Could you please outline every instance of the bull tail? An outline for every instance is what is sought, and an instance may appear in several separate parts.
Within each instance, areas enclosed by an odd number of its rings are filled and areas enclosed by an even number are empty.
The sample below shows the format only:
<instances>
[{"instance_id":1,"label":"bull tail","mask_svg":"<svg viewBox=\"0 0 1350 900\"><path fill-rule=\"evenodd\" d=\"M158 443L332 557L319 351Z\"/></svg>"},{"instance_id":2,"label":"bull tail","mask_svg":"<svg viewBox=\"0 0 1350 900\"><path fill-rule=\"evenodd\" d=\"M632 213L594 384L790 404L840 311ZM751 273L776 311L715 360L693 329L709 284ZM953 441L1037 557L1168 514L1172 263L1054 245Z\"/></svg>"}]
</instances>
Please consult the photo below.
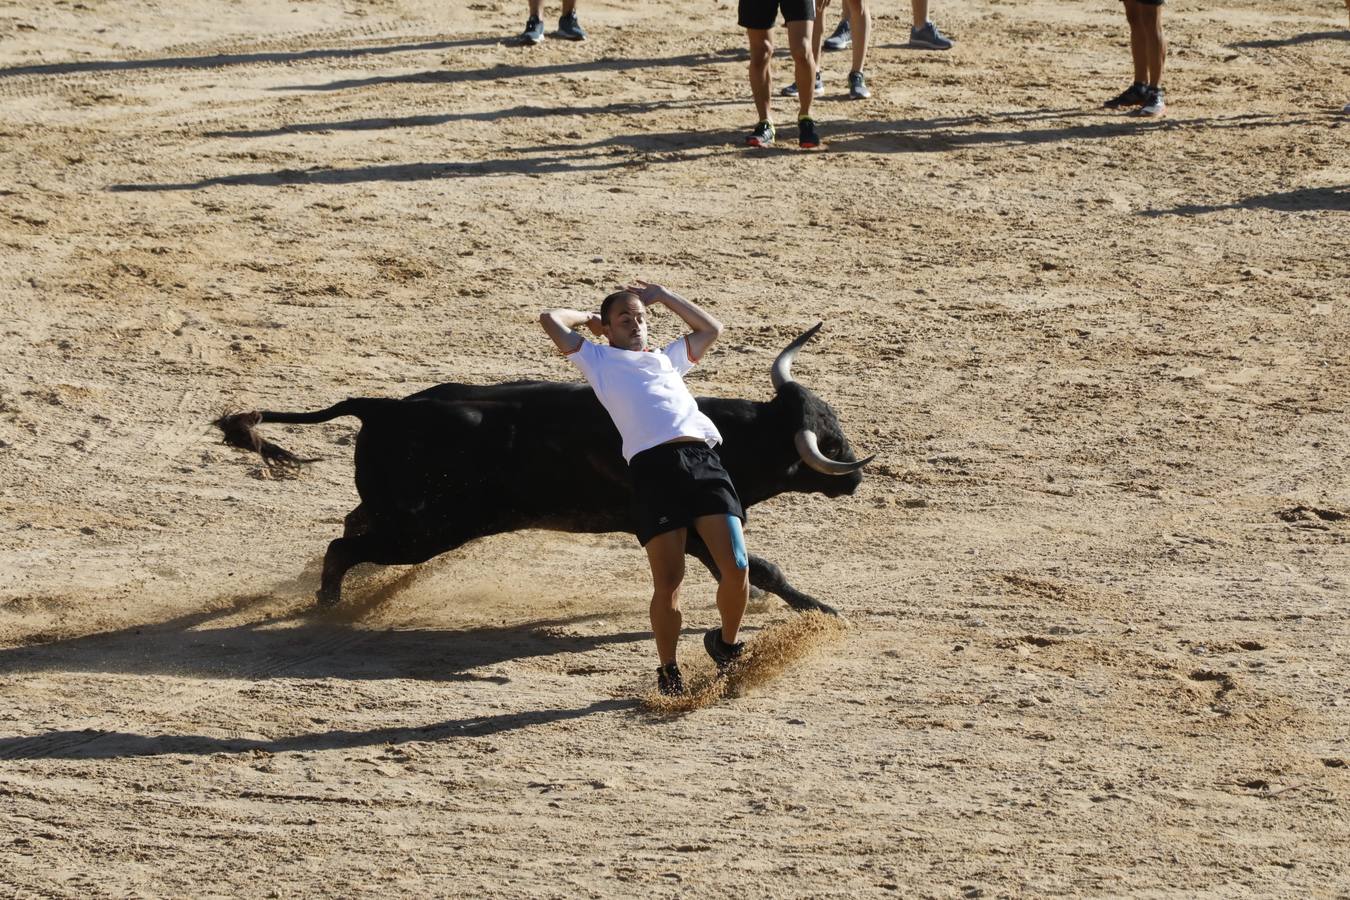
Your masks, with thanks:
<instances>
[{"instance_id":1,"label":"bull tail","mask_svg":"<svg viewBox=\"0 0 1350 900\"><path fill-rule=\"evenodd\" d=\"M361 401L357 399L348 399L322 410L311 412L256 411L223 415L212 423L222 430L224 444L259 453L269 467L294 467L315 461L319 458L302 458L262 437L255 428L262 423L315 424L350 415L361 416Z\"/></svg>"}]
</instances>

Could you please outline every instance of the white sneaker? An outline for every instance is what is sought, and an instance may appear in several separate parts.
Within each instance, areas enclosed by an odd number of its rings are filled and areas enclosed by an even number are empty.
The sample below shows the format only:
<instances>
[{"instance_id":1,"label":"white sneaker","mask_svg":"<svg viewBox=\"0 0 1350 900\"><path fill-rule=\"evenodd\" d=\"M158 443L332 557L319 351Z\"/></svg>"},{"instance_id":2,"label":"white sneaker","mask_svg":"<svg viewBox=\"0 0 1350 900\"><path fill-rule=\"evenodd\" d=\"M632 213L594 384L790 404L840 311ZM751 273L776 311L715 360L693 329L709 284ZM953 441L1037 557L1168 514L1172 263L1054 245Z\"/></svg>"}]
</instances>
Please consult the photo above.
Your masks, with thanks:
<instances>
[{"instance_id":1,"label":"white sneaker","mask_svg":"<svg viewBox=\"0 0 1350 900\"><path fill-rule=\"evenodd\" d=\"M1157 117L1165 116L1166 108L1164 91L1160 88L1146 88L1147 99L1144 104L1129 114L1134 116Z\"/></svg>"}]
</instances>

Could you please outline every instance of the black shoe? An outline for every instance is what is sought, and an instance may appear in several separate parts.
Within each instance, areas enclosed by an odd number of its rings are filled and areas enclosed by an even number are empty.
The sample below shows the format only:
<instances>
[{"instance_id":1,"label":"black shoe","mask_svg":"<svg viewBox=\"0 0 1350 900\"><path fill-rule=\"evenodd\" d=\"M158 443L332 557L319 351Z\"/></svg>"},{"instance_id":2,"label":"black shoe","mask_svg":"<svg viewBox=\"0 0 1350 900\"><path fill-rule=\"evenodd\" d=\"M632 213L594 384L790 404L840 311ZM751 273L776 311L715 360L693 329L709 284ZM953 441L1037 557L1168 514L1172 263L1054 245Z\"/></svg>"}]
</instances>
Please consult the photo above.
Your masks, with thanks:
<instances>
[{"instance_id":1,"label":"black shoe","mask_svg":"<svg viewBox=\"0 0 1350 900\"><path fill-rule=\"evenodd\" d=\"M850 99L866 99L871 96L871 92L866 83L864 74L859 71L849 72L848 78L849 90L849 95Z\"/></svg>"},{"instance_id":2,"label":"black shoe","mask_svg":"<svg viewBox=\"0 0 1350 900\"><path fill-rule=\"evenodd\" d=\"M685 688L682 676L677 664L672 662L657 669L658 679L658 691L665 696L679 696L685 694Z\"/></svg>"},{"instance_id":3,"label":"black shoe","mask_svg":"<svg viewBox=\"0 0 1350 900\"><path fill-rule=\"evenodd\" d=\"M753 132L746 140L747 146L759 148L771 147L775 141L776 131L772 123L763 121L758 124Z\"/></svg>"},{"instance_id":4,"label":"black shoe","mask_svg":"<svg viewBox=\"0 0 1350 900\"><path fill-rule=\"evenodd\" d=\"M850 48L852 43L850 21L845 17L840 22L833 33L823 41L823 48L827 51L836 51Z\"/></svg>"},{"instance_id":5,"label":"black shoe","mask_svg":"<svg viewBox=\"0 0 1350 900\"><path fill-rule=\"evenodd\" d=\"M559 37L570 40L577 41L581 41L586 39L586 34L579 24L576 14L573 12L561 16L558 27L557 33Z\"/></svg>"},{"instance_id":6,"label":"black shoe","mask_svg":"<svg viewBox=\"0 0 1350 900\"><path fill-rule=\"evenodd\" d=\"M1101 105L1105 108L1112 109L1145 105L1149 99L1147 88L1143 83L1136 82L1117 96L1106 101Z\"/></svg>"},{"instance_id":7,"label":"black shoe","mask_svg":"<svg viewBox=\"0 0 1350 900\"><path fill-rule=\"evenodd\" d=\"M544 25L541 18L532 16L528 20L524 31L521 36L522 43L529 45L535 45L544 40Z\"/></svg>"},{"instance_id":8,"label":"black shoe","mask_svg":"<svg viewBox=\"0 0 1350 900\"><path fill-rule=\"evenodd\" d=\"M719 671L723 672L742 655L744 648L744 642L737 642L733 644L726 643L721 636L721 626L710 629L705 633L704 640L705 648L710 656L717 665Z\"/></svg>"},{"instance_id":9,"label":"black shoe","mask_svg":"<svg viewBox=\"0 0 1350 900\"><path fill-rule=\"evenodd\" d=\"M808 117L804 117L799 119L798 123L799 127L799 146L803 149L813 149L818 148L821 144L821 140L815 126L814 120Z\"/></svg>"}]
</instances>

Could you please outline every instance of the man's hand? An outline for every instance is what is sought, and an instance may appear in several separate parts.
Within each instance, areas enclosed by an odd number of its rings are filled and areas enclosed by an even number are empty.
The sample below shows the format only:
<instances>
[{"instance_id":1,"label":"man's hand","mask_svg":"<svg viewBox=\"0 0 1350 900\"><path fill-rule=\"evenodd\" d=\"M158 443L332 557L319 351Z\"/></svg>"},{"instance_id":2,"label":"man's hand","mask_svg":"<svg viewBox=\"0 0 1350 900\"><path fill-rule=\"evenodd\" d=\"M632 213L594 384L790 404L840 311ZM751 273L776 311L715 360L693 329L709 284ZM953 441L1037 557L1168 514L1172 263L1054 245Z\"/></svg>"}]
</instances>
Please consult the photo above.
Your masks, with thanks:
<instances>
[{"instance_id":1,"label":"man's hand","mask_svg":"<svg viewBox=\"0 0 1350 900\"><path fill-rule=\"evenodd\" d=\"M604 335L604 326L599 314L591 314L589 318L585 323L586 327L590 330L592 334L598 337Z\"/></svg>"},{"instance_id":2,"label":"man's hand","mask_svg":"<svg viewBox=\"0 0 1350 900\"><path fill-rule=\"evenodd\" d=\"M673 294L662 286L644 281L636 278L632 283L626 285L623 289L638 296L646 306L650 306L659 303L665 303Z\"/></svg>"},{"instance_id":3,"label":"man's hand","mask_svg":"<svg viewBox=\"0 0 1350 900\"><path fill-rule=\"evenodd\" d=\"M697 305L662 286L636 279L624 289L636 294L647 306L657 303L664 305L688 325L693 330L687 339L688 351L692 360L698 360L722 332L723 326L719 321Z\"/></svg>"}]
</instances>

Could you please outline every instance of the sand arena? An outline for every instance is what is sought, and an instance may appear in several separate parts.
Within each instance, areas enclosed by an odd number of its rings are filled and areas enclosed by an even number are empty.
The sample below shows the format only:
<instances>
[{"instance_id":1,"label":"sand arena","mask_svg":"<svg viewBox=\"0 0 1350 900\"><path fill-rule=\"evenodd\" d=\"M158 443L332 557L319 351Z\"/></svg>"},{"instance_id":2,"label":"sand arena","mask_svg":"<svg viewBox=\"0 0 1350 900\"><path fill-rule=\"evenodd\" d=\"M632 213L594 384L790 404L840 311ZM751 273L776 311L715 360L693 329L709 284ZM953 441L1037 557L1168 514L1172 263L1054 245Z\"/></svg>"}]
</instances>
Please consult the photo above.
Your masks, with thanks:
<instances>
[{"instance_id":1,"label":"sand arena","mask_svg":"<svg viewBox=\"0 0 1350 900\"><path fill-rule=\"evenodd\" d=\"M0 3L0 896L1340 896L1350 884L1350 689L1348 685L1350 284L1350 30L1337 2L1169 4L1168 117L1147 123L1095 108L1130 78L1119 4L951 0L933 13L958 46L947 54L904 50L907 8L877 4L867 103L840 100L846 53L825 56L826 94L816 108L827 150L748 153L738 145L753 121L733 3L582 2L588 42L513 46L524 12L508 2ZM351 421L272 431L281 444L320 461L295 478L266 478L257 459L221 446L208 422L226 408L320 408L348 395L399 396L444 380L576 379L534 321L545 306L589 304L633 276L662 281L711 308L730 328L689 381L696 394L768 398L772 356L805 326L826 322L794 373L833 405L858 450L880 454L852 498L786 495L752 510L747 542L848 617L843 634L809 633L779 601L754 602L745 625L786 661L767 676L687 711L652 708L645 559L630 538L529 532L490 538L418 567L364 570L335 614L312 613L318 558L352 506ZM684 602L690 630L714 621L712 581L691 565ZM691 671L701 666L696 633L684 641ZM655 337L675 337L675 322L656 316Z\"/></svg>"}]
</instances>

